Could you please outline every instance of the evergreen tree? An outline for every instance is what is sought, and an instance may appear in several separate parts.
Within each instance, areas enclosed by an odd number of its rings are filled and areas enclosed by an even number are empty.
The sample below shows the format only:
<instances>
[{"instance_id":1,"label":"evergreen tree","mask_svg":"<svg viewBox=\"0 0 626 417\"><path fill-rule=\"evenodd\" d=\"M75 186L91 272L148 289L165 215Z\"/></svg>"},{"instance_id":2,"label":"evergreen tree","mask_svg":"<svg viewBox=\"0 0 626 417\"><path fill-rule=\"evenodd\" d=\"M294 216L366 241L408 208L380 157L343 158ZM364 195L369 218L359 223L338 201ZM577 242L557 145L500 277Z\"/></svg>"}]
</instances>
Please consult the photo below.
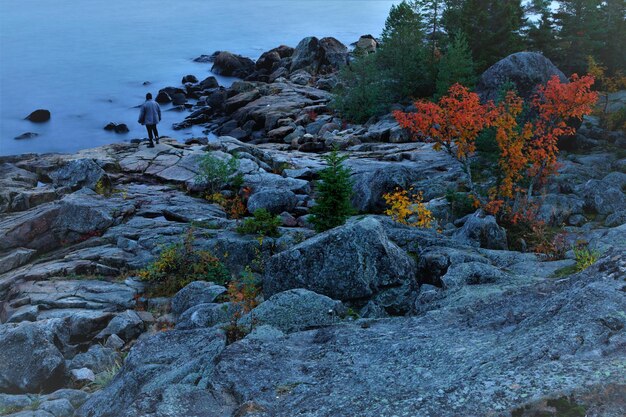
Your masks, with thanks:
<instances>
[{"instance_id":1,"label":"evergreen tree","mask_svg":"<svg viewBox=\"0 0 626 417\"><path fill-rule=\"evenodd\" d=\"M598 56L599 60L605 64L609 73L614 76L618 71L626 72L626 0L607 0L602 3L601 9L602 29L601 35L603 38L603 44Z\"/></svg>"},{"instance_id":2,"label":"evergreen tree","mask_svg":"<svg viewBox=\"0 0 626 417\"><path fill-rule=\"evenodd\" d=\"M442 22L447 33L451 35L461 32L465 33L478 71L482 71L499 60L508 55L523 49L521 30L524 25L524 11L520 0L451 0L447 2Z\"/></svg>"},{"instance_id":3,"label":"evergreen tree","mask_svg":"<svg viewBox=\"0 0 626 417\"><path fill-rule=\"evenodd\" d=\"M343 161L347 160L347 156L340 156L336 149L327 154L324 158L328 165L328 167L321 171L319 175L321 180L317 182L317 190L316 205L310 209L313 216L311 220L315 227L316 231L321 232L344 224L347 218L355 212L351 203L352 189L351 170L343 165Z\"/></svg>"},{"instance_id":4,"label":"evergreen tree","mask_svg":"<svg viewBox=\"0 0 626 417\"><path fill-rule=\"evenodd\" d=\"M430 44L430 59L431 65L434 64L436 57L443 35L441 23L445 2L444 0L416 0L415 3L419 13L422 17L427 40Z\"/></svg>"},{"instance_id":5,"label":"evergreen tree","mask_svg":"<svg viewBox=\"0 0 626 417\"><path fill-rule=\"evenodd\" d=\"M538 17L536 21L529 21L525 33L529 50L541 52L549 58L554 59L555 37L555 29L552 17L552 12L550 8L551 0L532 0L527 9L527 13L534 15Z\"/></svg>"},{"instance_id":6,"label":"evergreen tree","mask_svg":"<svg viewBox=\"0 0 626 417\"><path fill-rule=\"evenodd\" d=\"M466 37L463 33L459 33L454 38L448 49L439 62L436 86L436 96L440 97L446 94L451 86L457 82L469 88L473 87L476 79L474 71L474 64L468 42Z\"/></svg>"},{"instance_id":7,"label":"evergreen tree","mask_svg":"<svg viewBox=\"0 0 626 417\"><path fill-rule=\"evenodd\" d=\"M334 95L331 105L341 113L343 117L352 122L359 123L364 123L373 116L378 116L386 113L393 100L390 90L389 71L380 64L377 53L357 57L351 64L340 69L339 76L340 81L333 91Z\"/></svg>"},{"instance_id":8,"label":"evergreen tree","mask_svg":"<svg viewBox=\"0 0 626 417\"><path fill-rule=\"evenodd\" d=\"M575 73L585 73L587 68L587 56L598 57L603 46L603 39L606 28L602 28L602 13L600 6L603 0L561 0L558 11L554 15L556 25L559 29L558 36L558 49L556 53L556 65L568 75ZM623 43L623 39L617 41Z\"/></svg>"},{"instance_id":9,"label":"evergreen tree","mask_svg":"<svg viewBox=\"0 0 626 417\"><path fill-rule=\"evenodd\" d=\"M377 56L381 66L387 67L392 82L390 86L392 95L398 100L413 96L425 96L432 93L433 81L432 73L426 65L428 52L425 48L422 17L418 14L415 2L403 1L397 5L392 6L382 34L382 44Z\"/></svg>"}]
</instances>

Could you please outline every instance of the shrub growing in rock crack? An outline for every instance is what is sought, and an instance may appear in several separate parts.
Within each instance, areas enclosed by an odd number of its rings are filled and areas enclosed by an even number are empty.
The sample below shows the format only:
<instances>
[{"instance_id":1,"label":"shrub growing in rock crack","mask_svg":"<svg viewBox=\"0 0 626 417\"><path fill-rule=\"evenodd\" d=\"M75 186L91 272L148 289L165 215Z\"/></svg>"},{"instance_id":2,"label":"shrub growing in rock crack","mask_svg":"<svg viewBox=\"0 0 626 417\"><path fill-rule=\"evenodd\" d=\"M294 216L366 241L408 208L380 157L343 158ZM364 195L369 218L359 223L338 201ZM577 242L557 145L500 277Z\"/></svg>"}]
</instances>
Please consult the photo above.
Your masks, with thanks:
<instances>
[{"instance_id":1,"label":"shrub growing in rock crack","mask_svg":"<svg viewBox=\"0 0 626 417\"><path fill-rule=\"evenodd\" d=\"M576 263L576 271L579 272L584 270L593 265L599 258L601 254L598 251L590 249L590 248L584 245L579 243L572 248L575 257Z\"/></svg>"},{"instance_id":2,"label":"shrub growing in rock crack","mask_svg":"<svg viewBox=\"0 0 626 417\"><path fill-rule=\"evenodd\" d=\"M234 156L227 160L221 159L208 152L201 160L199 164L200 171L197 176L196 181L197 183L206 185L207 191L209 195L217 193L230 181L234 180L240 182L235 175L239 166L239 161L236 156Z\"/></svg>"},{"instance_id":3,"label":"shrub growing in rock crack","mask_svg":"<svg viewBox=\"0 0 626 417\"><path fill-rule=\"evenodd\" d=\"M257 234L261 236L274 237L278 237L280 234L278 228L281 224L281 220L279 216L275 216L265 209L259 209L254 212L253 217L245 219L242 224L237 227L237 232L243 234Z\"/></svg>"},{"instance_id":4,"label":"shrub growing in rock crack","mask_svg":"<svg viewBox=\"0 0 626 417\"><path fill-rule=\"evenodd\" d=\"M139 272L140 278L152 284L151 292L157 295L170 295L175 293L191 282L196 281L209 281L219 284L223 284L229 281L231 277L227 269L216 257L206 250L198 250L193 247L194 240L193 229L189 229L183 242L172 244L164 247L157 259L147 267Z\"/></svg>"},{"instance_id":5,"label":"shrub growing in rock crack","mask_svg":"<svg viewBox=\"0 0 626 417\"><path fill-rule=\"evenodd\" d=\"M255 323L251 323L249 328L239 324L239 319L252 310L259 304L258 297L260 291L256 284L255 277L248 266L239 279L231 281L228 286L227 294L231 303L235 305L234 312L228 325L224 326L228 343L232 343L245 337L252 329Z\"/></svg>"}]
</instances>

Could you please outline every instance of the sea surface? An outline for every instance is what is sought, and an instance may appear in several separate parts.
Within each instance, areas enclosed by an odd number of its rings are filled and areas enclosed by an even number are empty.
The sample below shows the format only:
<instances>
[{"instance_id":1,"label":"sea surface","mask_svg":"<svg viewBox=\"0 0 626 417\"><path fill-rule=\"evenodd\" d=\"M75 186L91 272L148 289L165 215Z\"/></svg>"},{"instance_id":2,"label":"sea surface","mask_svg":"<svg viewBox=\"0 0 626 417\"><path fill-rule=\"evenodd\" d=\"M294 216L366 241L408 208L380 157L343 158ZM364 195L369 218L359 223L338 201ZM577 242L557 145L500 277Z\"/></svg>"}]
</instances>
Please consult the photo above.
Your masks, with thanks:
<instances>
[{"instance_id":1,"label":"sea surface","mask_svg":"<svg viewBox=\"0 0 626 417\"><path fill-rule=\"evenodd\" d=\"M146 92L157 93L160 88L170 85L179 86L183 75L194 73L200 80L210 75L210 64L193 63L192 58L219 50L227 50L256 59L263 52L281 44L295 46L305 36L333 36L348 45L364 34L379 36L390 7L399 1L385 0L0 0L0 155L53 152L68 152L147 136L143 127L137 123L137 105L142 103ZM202 135L201 127L174 132L170 126L183 118L179 112L165 111L159 131L182 140L188 137ZM52 120L43 124L35 124L23 119L32 111L39 108L50 109ZM131 132L120 135L102 129L108 122L127 123ZM19 140L13 138L25 132L39 133L35 138ZM233 80L221 77L221 85L229 85Z\"/></svg>"}]
</instances>

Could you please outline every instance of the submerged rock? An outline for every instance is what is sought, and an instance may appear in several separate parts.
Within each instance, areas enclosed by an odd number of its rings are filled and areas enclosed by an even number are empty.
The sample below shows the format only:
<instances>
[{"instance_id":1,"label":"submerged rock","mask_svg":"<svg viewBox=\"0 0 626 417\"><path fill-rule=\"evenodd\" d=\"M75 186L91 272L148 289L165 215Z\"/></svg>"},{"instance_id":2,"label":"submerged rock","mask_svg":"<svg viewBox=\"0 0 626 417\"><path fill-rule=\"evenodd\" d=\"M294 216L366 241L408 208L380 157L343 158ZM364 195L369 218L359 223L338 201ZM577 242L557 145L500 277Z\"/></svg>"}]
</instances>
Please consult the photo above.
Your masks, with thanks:
<instances>
[{"instance_id":1,"label":"submerged rock","mask_svg":"<svg viewBox=\"0 0 626 417\"><path fill-rule=\"evenodd\" d=\"M30 139L39 136L39 134L34 132L26 132L24 133L19 135L13 138L16 140Z\"/></svg>"}]
</instances>

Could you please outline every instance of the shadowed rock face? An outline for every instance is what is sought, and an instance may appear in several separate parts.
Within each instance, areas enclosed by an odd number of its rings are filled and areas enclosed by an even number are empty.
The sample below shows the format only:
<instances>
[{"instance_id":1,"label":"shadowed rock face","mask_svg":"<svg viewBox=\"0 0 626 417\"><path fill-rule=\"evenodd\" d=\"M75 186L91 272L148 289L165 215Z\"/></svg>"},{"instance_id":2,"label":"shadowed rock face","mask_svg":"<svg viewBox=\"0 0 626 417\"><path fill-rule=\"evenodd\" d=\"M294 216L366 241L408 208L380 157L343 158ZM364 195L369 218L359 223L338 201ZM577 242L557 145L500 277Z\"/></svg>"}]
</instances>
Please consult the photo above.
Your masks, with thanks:
<instances>
[{"instance_id":1,"label":"shadowed rock face","mask_svg":"<svg viewBox=\"0 0 626 417\"><path fill-rule=\"evenodd\" d=\"M544 84L551 78L556 75L562 82L566 82L567 78L550 60L539 53L533 52L521 52L510 55L499 61L484 72L480 78L476 91L480 95L482 100L496 100L501 89L505 84L509 82L513 83L520 96L526 99L530 98L535 91L537 85Z\"/></svg>"}]
</instances>

